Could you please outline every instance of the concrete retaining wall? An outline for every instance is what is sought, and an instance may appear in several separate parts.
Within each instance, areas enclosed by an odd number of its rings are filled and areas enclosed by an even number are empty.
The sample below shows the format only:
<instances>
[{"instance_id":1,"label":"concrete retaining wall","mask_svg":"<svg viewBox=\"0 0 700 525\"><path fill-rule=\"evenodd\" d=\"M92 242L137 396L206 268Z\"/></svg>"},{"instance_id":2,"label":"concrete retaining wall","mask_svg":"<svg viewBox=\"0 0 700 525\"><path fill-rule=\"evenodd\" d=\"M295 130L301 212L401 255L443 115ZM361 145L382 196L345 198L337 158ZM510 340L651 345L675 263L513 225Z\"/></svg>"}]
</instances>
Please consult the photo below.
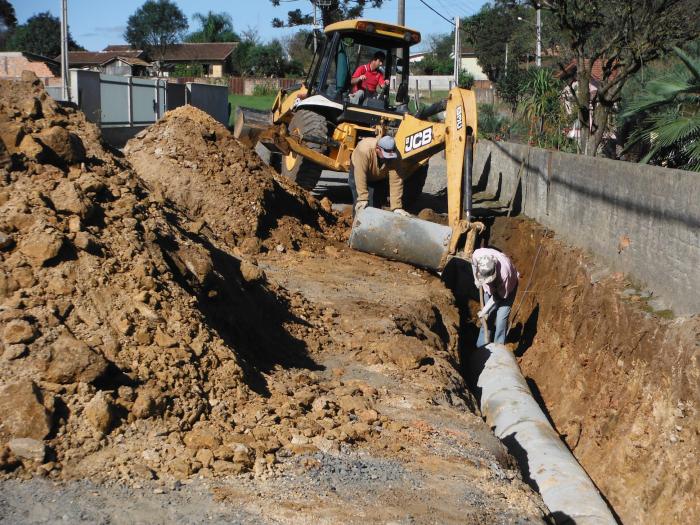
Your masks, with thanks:
<instances>
[{"instance_id":1,"label":"concrete retaining wall","mask_svg":"<svg viewBox=\"0 0 700 525\"><path fill-rule=\"evenodd\" d=\"M479 177L479 184L505 202L516 194L516 209L554 231L570 244L589 250L617 271L623 272L647 287L678 315L700 314L700 173L683 171L563 153L504 142L483 141L479 141L475 162L475 176ZM522 179L519 183L518 171L523 160Z\"/></svg>"}]
</instances>

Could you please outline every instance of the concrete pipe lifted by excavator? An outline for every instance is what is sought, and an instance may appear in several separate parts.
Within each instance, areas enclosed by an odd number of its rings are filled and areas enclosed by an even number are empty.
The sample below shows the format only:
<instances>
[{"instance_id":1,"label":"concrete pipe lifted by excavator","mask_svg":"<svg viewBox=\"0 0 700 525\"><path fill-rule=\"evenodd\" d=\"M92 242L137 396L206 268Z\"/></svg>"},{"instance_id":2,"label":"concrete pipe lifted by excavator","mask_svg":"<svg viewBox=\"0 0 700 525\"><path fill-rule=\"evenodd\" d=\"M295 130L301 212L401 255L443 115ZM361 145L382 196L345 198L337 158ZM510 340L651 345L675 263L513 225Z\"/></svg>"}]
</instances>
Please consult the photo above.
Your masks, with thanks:
<instances>
[{"instance_id":1,"label":"concrete pipe lifted by excavator","mask_svg":"<svg viewBox=\"0 0 700 525\"><path fill-rule=\"evenodd\" d=\"M476 98L471 90L452 88L445 99L411 114L408 106L409 48L421 41L420 33L407 27L363 19L356 19L330 24L324 32L314 31L306 44L316 49L306 80L302 84L278 92L270 113L239 107L234 131L235 137L254 146L258 141L271 151L281 154L281 173L310 191L315 187L323 170L344 173L349 172L351 155L359 141L365 137L391 135L395 138L400 159L397 170L410 175L405 185L404 199L409 206L420 194L426 178L429 158L444 149L447 162L448 227L432 224L414 217L404 217L372 208L364 209L355 219L349 245L353 248L440 271L451 256L471 257L477 233L483 230L483 224L471 220L471 183L474 149L477 133ZM396 77L397 91L390 93L389 87L365 94L364 99L356 103L351 94L351 73L360 65L368 63L377 51L384 52L386 78ZM444 112L444 122L435 117Z\"/></svg>"}]
</instances>

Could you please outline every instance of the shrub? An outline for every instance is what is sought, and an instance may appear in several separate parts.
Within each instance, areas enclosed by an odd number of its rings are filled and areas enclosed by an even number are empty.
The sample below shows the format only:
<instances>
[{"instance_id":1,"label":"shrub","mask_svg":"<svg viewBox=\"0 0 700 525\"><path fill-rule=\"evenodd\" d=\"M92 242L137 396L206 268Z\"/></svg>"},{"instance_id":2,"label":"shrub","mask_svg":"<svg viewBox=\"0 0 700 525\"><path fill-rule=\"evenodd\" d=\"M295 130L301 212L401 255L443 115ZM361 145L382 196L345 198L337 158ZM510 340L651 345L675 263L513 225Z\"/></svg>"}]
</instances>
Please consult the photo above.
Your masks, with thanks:
<instances>
[{"instance_id":1,"label":"shrub","mask_svg":"<svg viewBox=\"0 0 700 525\"><path fill-rule=\"evenodd\" d=\"M277 86L271 83L264 83L260 84L256 84L253 88L253 96L268 96L275 95L278 91Z\"/></svg>"},{"instance_id":2,"label":"shrub","mask_svg":"<svg viewBox=\"0 0 700 525\"><path fill-rule=\"evenodd\" d=\"M170 76L175 77L201 77L205 75L204 69L202 65L197 63L191 63L189 64L176 64Z\"/></svg>"},{"instance_id":3,"label":"shrub","mask_svg":"<svg viewBox=\"0 0 700 525\"><path fill-rule=\"evenodd\" d=\"M473 74L463 69L461 69L459 73L458 78L459 87L465 89L472 89L475 81Z\"/></svg>"},{"instance_id":4,"label":"shrub","mask_svg":"<svg viewBox=\"0 0 700 525\"><path fill-rule=\"evenodd\" d=\"M490 140L499 140L508 136L509 132L510 122L508 118L498 113L494 105L490 104L478 104L478 131L480 136Z\"/></svg>"}]
</instances>

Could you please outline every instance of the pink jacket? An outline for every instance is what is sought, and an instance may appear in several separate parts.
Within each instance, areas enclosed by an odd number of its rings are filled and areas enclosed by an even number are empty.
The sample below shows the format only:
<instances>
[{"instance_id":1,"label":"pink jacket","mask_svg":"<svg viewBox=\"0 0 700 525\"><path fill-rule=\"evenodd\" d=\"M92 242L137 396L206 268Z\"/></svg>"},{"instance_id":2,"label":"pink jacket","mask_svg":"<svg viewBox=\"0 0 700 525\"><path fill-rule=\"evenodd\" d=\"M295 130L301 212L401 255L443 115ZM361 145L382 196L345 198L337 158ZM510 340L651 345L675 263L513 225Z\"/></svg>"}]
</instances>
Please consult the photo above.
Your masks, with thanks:
<instances>
[{"instance_id":1,"label":"pink jacket","mask_svg":"<svg viewBox=\"0 0 700 525\"><path fill-rule=\"evenodd\" d=\"M505 254L497 250L489 248L479 248L474 251L473 258L478 258L485 255L490 255L496 258L496 267L497 277L492 283L483 285L485 292L497 299L505 299L514 291L518 284L519 274L512 262Z\"/></svg>"}]
</instances>

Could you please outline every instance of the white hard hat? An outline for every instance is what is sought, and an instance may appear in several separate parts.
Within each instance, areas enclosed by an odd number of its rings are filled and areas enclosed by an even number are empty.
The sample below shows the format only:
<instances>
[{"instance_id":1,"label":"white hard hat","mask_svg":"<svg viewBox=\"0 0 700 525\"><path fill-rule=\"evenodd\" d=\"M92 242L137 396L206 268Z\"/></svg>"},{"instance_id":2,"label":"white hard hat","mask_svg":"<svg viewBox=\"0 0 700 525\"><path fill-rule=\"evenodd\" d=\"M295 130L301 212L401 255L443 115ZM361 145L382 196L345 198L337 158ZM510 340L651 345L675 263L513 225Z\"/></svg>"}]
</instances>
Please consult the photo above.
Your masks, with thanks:
<instances>
[{"instance_id":1,"label":"white hard hat","mask_svg":"<svg viewBox=\"0 0 700 525\"><path fill-rule=\"evenodd\" d=\"M487 254L476 258L473 261L476 284L480 287L484 285L492 282L496 279L497 273L497 263L496 258L492 255Z\"/></svg>"}]
</instances>

